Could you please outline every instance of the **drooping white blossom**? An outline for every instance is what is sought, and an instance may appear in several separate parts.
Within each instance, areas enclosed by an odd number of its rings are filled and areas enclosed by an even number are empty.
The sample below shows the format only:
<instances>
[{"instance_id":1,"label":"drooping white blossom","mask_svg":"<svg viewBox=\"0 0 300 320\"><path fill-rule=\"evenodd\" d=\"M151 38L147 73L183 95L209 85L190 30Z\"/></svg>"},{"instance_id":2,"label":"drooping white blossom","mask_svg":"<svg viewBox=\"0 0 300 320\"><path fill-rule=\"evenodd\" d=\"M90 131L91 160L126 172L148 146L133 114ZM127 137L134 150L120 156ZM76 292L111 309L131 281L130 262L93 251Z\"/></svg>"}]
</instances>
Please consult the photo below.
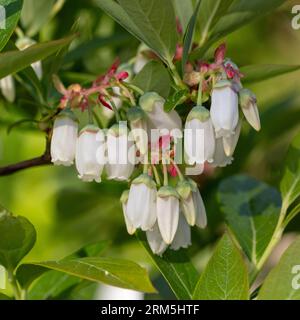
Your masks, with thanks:
<instances>
[{"instance_id":1,"label":"drooping white blossom","mask_svg":"<svg viewBox=\"0 0 300 320\"><path fill-rule=\"evenodd\" d=\"M225 154L229 157L233 155L234 152L238 142L241 130L242 123L241 119L240 119L236 128L234 134L231 135L227 137L223 137L223 145Z\"/></svg>"},{"instance_id":2,"label":"drooping white blossom","mask_svg":"<svg viewBox=\"0 0 300 320\"><path fill-rule=\"evenodd\" d=\"M201 228L205 228L207 221L206 212L204 204L200 193L196 183L190 179L184 179L186 180L179 181L176 189L179 195L180 195L182 212L188 224L192 226L196 225Z\"/></svg>"},{"instance_id":3,"label":"drooping white blossom","mask_svg":"<svg viewBox=\"0 0 300 320\"><path fill-rule=\"evenodd\" d=\"M215 135L213 126L210 118L210 114L208 110L201 106L195 106L190 112L188 116L185 124L184 139L185 148L185 152L187 156L186 162L190 165L196 164L201 164L205 162L205 161L212 162L215 149Z\"/></svg>"},{"instance_id":4,"label":"drooping white blossom","mask_svg":"<svg viewBox=\"0 0 300 320\"><path fill-rule=\"evenodd\" d=\"M166 244L171 244L173 240L178 227L179 215L179 196L175 189L169 186L164 186L159 189L157 196L157 218L159 229L163 239Z\"/></svg>"},{"instance_id":5,"label":"drooping white blossom","mask_svg":"<svg viewBox=\"0 0 300 320\"><path fill-rule=\"evenodd\" d=\"M101 182L101 174L104 166L105 160L105 137L103 132L97 127L93 125L88 125L82 129L80 133L77 141L76 150L76 167L79 174L79 178L84 181L89 182L94 180L97 182Z\"/></svg>"},{"instance_id":6,"label":"drooping white blossom","mask_svg":"<svg viewBox=\"0 0 300 320\"><path fill-rule=\"evenodd\" d=\"M180 213L179 218L178 227L174 238L170 247L170 248L174 250L178 250L181 248L186 248L191 245L191 229L185 218L183 214Z\"/></svg>"},{"instance_id":7,"label":"drooping white blossom","mask_svg":"<svg viewBox=\"0 0 300 320\"><path fill-rule=\"evenodd\" d=\"M56 165L72 166L75 156L77 136L78 132L78 125L77 118L71 110L65 109L59 113L54 122L52 135L50 152L51 154L51 161Z\"/></svg>"},{"instance_id":8,"label":"drooping white blossom","mask_svg":"<svg viewBox=\"0 0 300 320\"><path fill-rule=\"evenodd\" d=\"M144 112L141 108L137 107L131 107L127 113L127 117L130 123L131 130L131 134L141 155L145 155L147 153L148 149L148 141L147 126L146 117Z\"/></svg>"},{"instance_id":9,"label":"drooping white blossom","mask_svg":"<svg viewBox=\"0 0 300 320\"><path fill-rule=\"evenodd\" d=\"M238 95L233 88L232 84L229 81L223 80L220 81L214 86L211 97L211 108L210 110L211 118L216 134L216 138L222 137L226 137L234 134L234 130L238 123L239 118L238 101Z\"/></svg>"},{"instance_id":10,"label":"drooping white blossom","mask_svg":"<svg viewBox=\"0 0 300 320\"><path fill-rule=\"evenodd\" d=\"M136 55L133 67L133 70L134 74L138 74L144 67L149 61L149 60L144 53L144 51L149 50L150 50L150 48L144 44L141 44L138 49L137 51L137 55Z\"/></svg>"},{"instance_id":11,"label":"drooping white blossom","mask_svg":"<svg viewBox=\"0 0 300 320\"><path fill-rule=\"evenodd\" d=\"M151 136L151 129L159 129L163 130L166 129L170 132L175 129L182 130L182 122L180 117L177 112L173 110L168 113L164 111L164 107L165 99L154 92L148 92L141 96L139 100L139 104L146 113L147 117L148 131L148 135Z\"/></svg>"},{"instance_id":12,"label":"drooping white blossom","mask_svg":"<svg viewBox=\"0 0 300 320\"><path fill-rule=\"evenodd\" d=\"M257 131L261 129L260 119L258 110L257 105L257 101L256 96L249 90L244 88L239 91L239 95L240 105L243 113L246 119L251 126Z\"/></svg>"},{"instance_id":13,"label":"drooping white blossom","mask_svg":"<svg viewBox=\"0 0 300 320\"><path fill-rule=\"evenodd\" d=\"M223 138L220 138L216 139L216 145L214 157L214 161L212 162L212 166L215 167L224 167L232 163L233 159L233 157L231 156L227 156L224 149Z\"/></svg>"},{"instance_id":14,"label":"drooping white blossom","mask_svg":"<svg viewBox=\"0 0 300 320\"><path fill-rule=\"evenodd\" d=\"M0 80L0 87L2 94L7 101L11 103L15 101L16 95L15 88L15 84L13 76L9 75Z\"/></svg>"},{"instance_id":15,"label":"drooping white blossom","mask_svg":"<svg viewBox=\"0 0 300 320\"><path fill-rule=\"evenodd\" d=\"M128 234L132 235L133 234L135 233L136 229L131 222L127 215L127 207L129 194L129 190L125 190L122 194L120 199L122 206L123 213L126 226Z\"/></svg>"},{"instance_id":16,"label":"drooping white blossom","mask_svg":"<svg viewBox=\"0 0 300 320\"><path fill-rule=\"evenodd\" d=\"M108 130L107 137L107 156L108 160L106 166L106 171L109 179L121 181L129 179L134 169L135 163L135 158L136 150L133 141L129 140L127 126L123 123L119 123L114 125Z\"/></svg>"},{"instance_id":17,"label":"drooping white blossom","mask_svg":"<svg viewBox=\"0 0 300 320\"><path fill-rule=\"evenodd\" d=\"M151 230L155 224L157 216L156 213L156 196L157 194L156 185L152 178L146 174L143 174L133 180L130 188L127 206L127 215L132 224L134 228L140 228L144 231Z\"/></svg>"},{"instance_id":18,"label":"drooping white blossom","mask_svg":"<svg viewBox=\"0 0 300 320\"><path fill-rule=\"evenodd\" d=\"M155 223L154 227L150 230L146 231L146 235L148 243L153 253L159 255L160 257L164 253L168 246L163 240L157 223Z\"/></svg>"},{"instance_id":19,"label":"drooping white blossom","mask_svg":"<svg viewBox=\"0 0 300 320\"><path fill-rule=\"evenodd\" d=\"M36 44L36 43L34 40L27 37L22 37L24 38L21 38L16 41L16 45L18 48L18 49L22 51ZM41 61L37 61L33 63L32 62L31 66L39 79L42 79L43 74L42 65Z\"/></svg>"}]
</instances>

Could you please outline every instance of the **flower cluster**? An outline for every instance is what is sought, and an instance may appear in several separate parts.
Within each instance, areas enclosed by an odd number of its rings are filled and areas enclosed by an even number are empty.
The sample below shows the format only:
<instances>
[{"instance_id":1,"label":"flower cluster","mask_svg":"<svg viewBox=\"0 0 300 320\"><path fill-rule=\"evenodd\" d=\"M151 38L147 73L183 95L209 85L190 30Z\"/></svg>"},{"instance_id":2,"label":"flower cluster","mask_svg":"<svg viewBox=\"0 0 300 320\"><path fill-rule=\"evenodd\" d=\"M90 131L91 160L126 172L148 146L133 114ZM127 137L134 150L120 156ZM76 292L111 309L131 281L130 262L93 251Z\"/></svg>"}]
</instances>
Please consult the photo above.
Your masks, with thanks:
<instances>
[{"instance_id":1,"label":"flower cluster","mask_svg":"<svg viewBox=\"0 0 300 320\"><path fill-rule=\"evenodd\" d=\"M164 108L166 100L155 92L144 92L130 82L132 75L140 71L150 58L154 58L147 48L140 48L136 58L132 64L120 65L118 60L106 73L95 80L91 88L85 89L78 85L73 85L66 89L58 78L54 78L56 87L63 96L59 107L61 110L54 120L51 144L51 155L53 164L69 166L75 162L79 178L83 180L100 182L102 174L105 170L107 179L129 182L129 189L122 194L121 201L128 233L133 234L138 229L145 231L149 245L154 253L160 255L169 247L174 250L188 247L191 243L191 226L205 227L207 223L206 210L196 182L185 176L181 171L188 166L197 167L196 174L200 174L205 166L223 167L231 163L241 130L243 116L255 130L260 130L260 120L254 94L241 86L242 75L236 65L225 57L225 46L221 45L216 51L214 59L212 63L200 61L193 65L188 62L184 76L184 85L188 88L184 103L179 107L187 109L187 116L181 117L175 109L167 113ZM111 113L106 113L108 118L115 116L115 122L106 130L94 124L94 108L98 105L104 106ZM75 114L75 108L89 113L89 123L79 131L79 124ZM184 148L178 147L183 138ZM177 155L184 149L184 155Z\"/></svg>"}]
</instances>

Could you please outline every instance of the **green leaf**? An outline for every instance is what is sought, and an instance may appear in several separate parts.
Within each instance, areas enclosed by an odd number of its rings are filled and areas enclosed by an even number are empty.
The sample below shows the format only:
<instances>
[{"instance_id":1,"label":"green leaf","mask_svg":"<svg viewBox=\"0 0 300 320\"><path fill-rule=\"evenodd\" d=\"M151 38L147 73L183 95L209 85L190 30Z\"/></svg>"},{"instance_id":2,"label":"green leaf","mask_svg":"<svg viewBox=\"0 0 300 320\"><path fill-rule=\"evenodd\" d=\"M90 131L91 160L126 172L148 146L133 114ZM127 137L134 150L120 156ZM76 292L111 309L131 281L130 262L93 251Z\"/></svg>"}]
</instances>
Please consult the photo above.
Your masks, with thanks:
<instances>
[{"instance_id":1,"label":"green leaf","mask_svg":"<svg viewBox=\"0 0 300 320\"><path fill-rule=\"evenodd\" d=\"M269 273L262 286L259 292L258 299L261 300L300 300L300 254L299 256L300 248L300 238L297 238L295 242L285 251L279 262L273 270Z\"/></svg>"},{"instance_id":2,"label":"green leaf","mask_svg":"<svg viewBox=\"0 0 300 320\"><path fill-rule=\"evenodd\" d=\"M219 20L213 27L208 37L201 47L194 51L191 55L192 58L198 58L202 57L205 52L209 49L212 44L234 31L262 16L274 10L286 1L284 0L263 0L265 1L257 0L238 0L240 1L235 0L232 4L228 10Z\"/></svg>"},{"instance_id":3,"label":"green leaf","mask_svg":"<svg viewBox=\"0 0 300 320\"><path fill-rule=\"evenodd\" d=\"M170 78L169 74L167 70L161 62L155 61L149 61L144 67L135 77L133 80L133 84L141 89L146 92L150 92L151 91L156 92L162 96L162 97L167 98L169 94L170 90Z\"/></svg>"},{"instance_id":4,"label":"green leaf","mask_svg":"<svg viewBox=\"0 0 300 320\"><path fill-rule=\"evenodd\" d=\"M81 281L79 279L64 273L56 271L51 271L47 268L30 264L21 264L17 270L16 275L19 282L22 288L28 290L32 283L37 279L37 281L30 292L36 299L45 299L49 297L56 292L61 292L65 290L68 283L70 286ZM73 253L64 259L67 259L79 258L97 256L101 253L108 247L109 243L108 241L102 241L87 245L74 253ZM42 294L44 298L39 297ZM67 280L70 278L70 281Z\"/></svg>"},{"instance_id":5,"label":"green leaf","mask_svg":"<svg viewBox=\"0 0 300 320\"><path fill-rule=\"evenodd\" d=\"M4 8L5 12L5 21L2 20L2 12L1 10L0 17L0 51L3 49L10 38L14 30L17 25L21 13L23 2L22 0L2 0L0 5Z\"/></svg>"},{"instance_id":6,"label":"green leaf","mask_svg":"<svg viewBox=\"0 0 300 320\"><path fill-rule=\"evenodd\" d=\"M26 68L34 62L41 60L51 55L60 50L71 42L74 38L74 36L70 36L62 39L44 43L34 45L22 51L11 51L0 54L0 79L10 74L15 73L21 70Z\"/></svg>"},{"instance_id":7,"label":"green leaf","mask_svg":"<svg viewBox=\"0 0 300 320\"><path fill-rule=\"evenodd\" d=\"M233 242L228 234L225 234L220 241L217 246L212 257L211 258L201 276L195 290L193 297L194 299L205 300L247 300L249 297L249 285L247 268L241 254L236 246Z\"/></svg>"},{"instance_id":8,"label":"green leaf","mask_svg":"<svg viewBox=\"0 0 300 320\"><path fill-rule=\"evenodd\" d=\"M35 72L31 66L28 66L19 73L20 77L25 79L25 81L27 81L32 84L32 85L35 89L37 93L39 98L40 98L40 102L43 102L43 97L42 99L43 93L43 89L40 81ZM10 40L5 47L3 52L15 51L19 51L19 50L14 43Z\"/></svg>"},{"instance_id":9,"label":"green leaf","mask_svg":"<svg viewBox=\"0 0 300 320\"><path fill-rule=\"evenodd\" d=\"M64 58L64 62L67 63L73 62L84 58L89 55L90 55L90 53L98 49L110 45L108 46L113 46L117 45L120 46L128 44L132 38L131 37L128 33L126 34L125 34L121 33L123 34L113 34L112 36L106 37L95 37L92 39L79 45L73 49L68 52Z\"/></svg>"},{"instance_id":10,"label":"green leaf","mask_svg":"<svg viewBox=\"0 0 300 320\"><path fill-rule=\"evenodd\" d=\"M94 0L95 3L107 14L111 17L125 29L142 42L144 41L144 37L142 33L139 29L131 19L127 13L119 4L114 1L110 0Z\"/></svg>"},{"instance_id":11,"label":"green leaf","mask_svg":"<svg viewBox=\"0 0 300 320\"><path fill-rule=\"evenodd\" d=\"M141 243L147 251L150 256L158 269L164 277L172 290L178 299L183 299L187 300L192 298L196 283L199 277L199 274L190 260L186 253L186 250L181 249L180 251L167 250L162 257L153 254L148 244L144 233L140 232L137 232L137 236Z\"/></svg>"},{"instance_id":12,"label":"green leaf","mask_svg":"<svg viewBox=\"0 0 300 320\"><path fill-rule=\"evenodd\" d=\"M281 181L280 186L281 191L283 200L283 206L287 209L300 195L300 134L298 134L293 140L289 148L286 159L285 163L285 167L283 177Z\"/></svg>"},{"instance_id":13,"label":"green leaf","mask_svg":"<svg viewBox=\"0 0 300 320\"><path fill-rule=\"evenodd\" d=\"M55 271L49 271L47 268L48 272L44 273L36 282L34 282L29 291L27 297L30 300L38 300L55 299L63 292L67 290L75 285L80 283L82 280L77 277L71 276L66 273Z\"/></svg>"},{"instance_id":14,"label":"green leaf","mask_svg":"<svg viewBox=\"0 0 300 320\"><path fill-rule=\"evenodd\" d=\"M277 224L280 212L281 204L281 198L278 191L264 183L243 175L237 175L224 180L220 185L218 193L218 199L221 205L221 210L224 212L227 223L244 251L251 261L256 265L259 261L268 245L271 239Z\"/></svg>"},{"instance_id":15,"label":"green leaf","mask_svg":"<svg viewBox=\"0 0 300 320\"><path fill-rule=\"evenodd\" d=\"M120 5L126 12L130 18L139 30L143 41L161 57L164 61L168 63L172 62L173 57L175 53L177 38L175 15L171 0L119 0Z\"/></svg>"},{"instance_id":16,"label":"green leaf","mask_svg":"<svg viewBox=\"0 0 300 320\"><path fill-rule=\"evenodd\" d=\"M27 254L31 250L35 243L36 239L36 232L33 225L24 217L19 216L17 217L14 216L5 209L1 207L0 208L0 264L4 266L8 271L12 272L18 264Z\"/></svg>"},{"instance_id":17,"label":"green leaf","mask_svg":"<svg viewBox=\"0 0 300 320\"><path fill-rule=\"evenodd\" d=\"M3 300L11 300L13 299L8 296L2 293L0 293L0 301Z\"/></svg>"},{"instance_id":18,"label":"green leaf","mask_svg":"<svg viewBox=\"0 0 300 320\"><path fill-rule=\"evenodd\" d=\"M189 94L189 90L185 89L177 91L172 95L170 95L165 103L164 108L165 112L169 112L173 110L177 105L181 104L185 101L187 100L187 95Z\"/></svg>"},{"instance_id":19,"label":"green leaf","mask_svg":"<svg viewBox=\"0 0 300 320\"><path fill-rule=\"evenodd\" d=\"M156 291L155 290L148 277L146 270L133 262L125 260L100 257L86 257L88 258L70 259L66 259L59 261L53 261L33 263L31 265L42 267L66 273L73 276L92 281L101 282L106 284L123 288L152 293Z\"/></svg>"},{"instance_id":20,"label":"green leaf","mask_svg":"<svg viewBox=\"0 0 300 320\"><path fill-rule=\"evenodd\" d=\"M226 12L234 0L201 0L199 20L200 34L200 41L199 43L201 47L207 40L211 31L215 25Z\"/></svg>"},{"instance_id":21,"label":"green leaf","mask_svg":"<svg viewBox=\"0 0 300 320\"><path fill-rule=\"evenodd\" d=\"M194 11L193 6L192 0L183 0L185 1L179 0L173 0L173 3L176 15L177 16L179 20L184 34L186 30L190 20L192 16Z\"/></svg>"},{"instance_id":22,"label":"green leaf","mask_svg":"<svg viewBox=\"0 0 300 320\"><path fill-rule=\"evenodd\" d=\"M195 29L201 3L201 0L198 0L198 2L194 12L193 13L187 27L186 32L184 36L183 48L182 63L182 74L184 74L184 70L187 60L188 60L188 56L192 46L194 34Z\"/></svg>"},{"instance_id":23,"label":"green leaf","mask_svg":"<svg viewBox=\"0 0 300 320\"><path fill-rule=\"evenodd\" d=\"M35 280L48 271L48 269L44 267L33 265L27 264L23 264L18 267L16 274L18 281L22 288L27 290L30 286L34 280Z\"/></svg>"},{"instance_id":24,"label":"green leaf","mask_svg":"<svg viewBox=\"0 0 300 320\"><path fill-rule=\"evenodd\" d=\"M281 75L298 70L300 69L300 65L275 65L270 64L266 65L253 65L245 66L240 69L241 73L245 76L242 80L243 84L248 83L246 84L264 80Z\"/></svg>"},{"instance_id":25,"label":"green leaf","mask_svg":"<svg viewBox=\"0 0 300 320\"><path fill-rule=\"evenodd\" d=\"M32 37L39 32L41 28L49 19L51 15L52 9L56 1L54 0L24 0L23 10L21 16L21 22L23 26L26 30L26 34L30 37Z\"/></svg>"}]
</instances>

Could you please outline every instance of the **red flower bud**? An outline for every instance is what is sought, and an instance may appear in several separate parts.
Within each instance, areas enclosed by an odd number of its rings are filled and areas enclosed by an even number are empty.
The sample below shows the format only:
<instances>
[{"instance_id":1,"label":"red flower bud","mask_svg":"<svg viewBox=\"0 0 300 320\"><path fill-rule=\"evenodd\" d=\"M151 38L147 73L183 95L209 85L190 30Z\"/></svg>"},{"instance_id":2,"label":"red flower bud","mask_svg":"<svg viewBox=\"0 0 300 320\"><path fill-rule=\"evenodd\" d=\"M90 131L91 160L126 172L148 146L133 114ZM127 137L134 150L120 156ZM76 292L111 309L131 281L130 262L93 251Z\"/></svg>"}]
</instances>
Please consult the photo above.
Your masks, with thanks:
<instances>
[{"instance_id":1,"label":"red flower bud","mask_svg":"<svg viewBox=\"0 0 300 320\"><path fill-rule=\"evenodd\" d=\"M105 107L111 110L113 110L111 106L105 99L103 95L99 95L98 98L99 102Z\"/></svg>"},{"instance_id":2,"label":"red flower bud","mask_svg":"<svg viewBox=\"0 0 300 320\"><path fill-rule=\"evenodd\" d=\"M215 50L214 59L215 57L215 62L218 64L222 64L225 58L226 50L226 45L227 44L223 43Z\"/></svg>"}]
</instances>

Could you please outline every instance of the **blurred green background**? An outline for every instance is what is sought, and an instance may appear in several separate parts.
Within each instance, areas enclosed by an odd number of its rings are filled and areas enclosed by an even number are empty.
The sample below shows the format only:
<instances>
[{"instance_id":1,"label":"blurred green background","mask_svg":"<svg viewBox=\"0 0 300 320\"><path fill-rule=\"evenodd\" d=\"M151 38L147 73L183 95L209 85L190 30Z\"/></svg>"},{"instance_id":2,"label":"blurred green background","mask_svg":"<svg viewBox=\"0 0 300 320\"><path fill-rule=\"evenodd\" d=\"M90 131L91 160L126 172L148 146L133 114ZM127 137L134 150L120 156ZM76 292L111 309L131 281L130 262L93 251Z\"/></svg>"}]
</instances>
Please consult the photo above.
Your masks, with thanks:
<instances>
[{"instance_id":1,"label":"blurred green background","mask_svg":"<svg viewBox=\"0 0 300 320\"><path fill-rule=\"evenodd\" d=\"M145 251L135 238L127 234L119 202L120 195L126 184L107 182L85 184L79 180L73 167L67 168L47 166L28 170L6 177L0 177L0 203L16 214L25 216L36 226L38 237L36 245L26 260L47 260L61 258L86 244L100 240L109 240L111 245L105 254L110 256L123 257L151 267L153 279L159 277ZM224 229L223 219L215 197L218 184L224 177L238 173L245 173L276 186L280 178L283 161L289 143L300 127L300 72L296 72L255 84L250 88L256 93L262 121L262 130L258 134L245 125L236 151L234 164L201 177L201 189L208 215L208 226L206 230L193 229L193 245L188 249L199 270L205 265L217 238L221 235ZM75 82L84 83L88 80L104 72L118 55L123 63L134 56L139 42L107 16L92 1L66 0L59 12L52 18L38 26L38 33L33 32L33 38L39 42L65 37L73 27L79 32L79 36L72 44L59 73L66 85ZM270 15L254 22L232 34L226 39L228 46L228 56L240 66L251 64L300 64L300 30L293 30L291 26L291 8L298 1L286 1L285 5ZM31 125L20 126L7 135L7 126L15 121L34 115L37 111L33 105L25 101L11 105L0 98L0 166L20 161L40 155L44 150L44 135ZM290 225L289 230L300 230L300 217ZM26 96L21 86L17 85L17 96ZM162 291L162 297L169 297L170 293L167 289ZM163 282L158 279L160 288L166 288ZM24 19L20 26L24 31Z\"/></svg>"}]
</instances>

